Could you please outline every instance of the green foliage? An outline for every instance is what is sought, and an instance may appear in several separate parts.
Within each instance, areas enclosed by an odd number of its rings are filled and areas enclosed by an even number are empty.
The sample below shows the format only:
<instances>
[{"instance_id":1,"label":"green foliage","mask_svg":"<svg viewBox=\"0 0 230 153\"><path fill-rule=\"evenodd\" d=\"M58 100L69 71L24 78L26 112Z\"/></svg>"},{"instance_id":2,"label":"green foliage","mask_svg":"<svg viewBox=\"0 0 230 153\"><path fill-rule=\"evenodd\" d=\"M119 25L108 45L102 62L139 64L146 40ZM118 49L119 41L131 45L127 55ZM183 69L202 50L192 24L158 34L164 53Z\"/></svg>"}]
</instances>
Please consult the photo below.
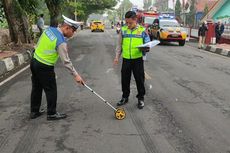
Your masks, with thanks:
<instances>
[{"instance_id":1,"label":"green foliage","mask_svg":"<svg viewBox=\"0 0 230 153\"><path fill-rule=\"evenodd\" d=\"M177 0L175 6L175 16L179 19L180 19L181 9L181 4L180 0Z\"/></svg>"},{"instance_id":2,"label":"green foliage","mask_svg":"<svg viewBox=\"0 0 230 153\"><path fill-rule=\"evenodd\" d=\"M6 20L5 19L1 22L0 23L0 29L3 28L8 28L8 25Z\"/></svg>"},{"instance_id":3,"label":"green foliage","mask_svg":"<svg viewBox=\"0 0 230 153\"><path fill-rule=\"evenodd\" d=\"M0 1L0 28L6 28L8 26L7 23L4 12L3 7L2 1Z\"/></svg>"},{"instance_id":4,"label":"green foliage","mask_svg":"<svg viewBox=\"0 0 230 153\"><path fill-rule=\"evenodd\" d=\"M148 1L144 1L144 9L147 10L148 10L148 9L151 5L152 4L152 0L146 0Z\"/></svg>"},{"instance_id":5,"label":"green foliage","mask_svg":"<svg viewBox=\"0 0 230 153\"><path fill-rule=\"evenodd\" d=\"M194 25L196 11L195 4L196 3L195 0L191 0L190 12L189 13L187 16L187 20L188 18L187 23L188 24L192 26Z\"/></svg>"},{"instance_id":6,"label":"green foliage","mask_svg":"<svg viewBox=\"0 0 230 153\"><path fill-rule=\"evenodd\" d=\"M204 16L206 16L209 10L208 8L208 4L206 2L204 10Z\"/></svg>"},{"instance_id":7,"label":"green foliage","mask_svg":"<svg viewBox=\"0 0 230 153\"><path fill-rule=\"evenodd\" d=\"M63 0L45 0L45 2L49 11L50 19L50 24L48 25L52 26L57 27L59 22L61 18L61 15L64 9L69 9L65 6L65 2L67 1Z\"/></svg>"},{"instance_id":8,"label":"green foliage","mask_svg":"<svg viewBox=\"0 0 230 153\"><path fill-rule=\"evenodd\" d=\"M117 10L109 10L107 11L108 17L108 19L111 23L113 21L114 23L118 22L116 20L118 16L118 14Z\"/></svg>"},{"instance_id":9,"label":"green foliage","mask_svg":"<svg viewBox=\"0 0 230 153\"><path fill-rule=\"evenodd\" d=\"M85 15L86 17L86 13L87 12L83 11L87 9L85 4L84 6L83 3L79 2L75 3L76 2L69 2L69 5L68 14L74 16L75 14L75 12L78 18L79 21L82 17L83 19Z\"/></svg>"},{"instance_id":10,"label":"green foliage","mask_svg":"<svg viewBox=\"0 0 230 153\"><path fill-rule=\"evenodd\" d=\"M130 10L132 6L132 3L128 0L123 0L119 8L117 9L118 15L120 19L124 19L126 17L124 17L126 12Z\"/></svg>"},{"instance_id":11,"label":"green foliage","mask_svg":"<svg viewBox=\"0 0 230 153\"><path fill-rule=\"evenodd\" d=\"M29 14L36 14L36 10L38 9L36 9L40 2L41 1L35 0L18 0L19 3L24 10L25 11Z\"/></svg>"},{"instance_id":12,"label":"green foliage","mask_svg":"<svg viewBox=\"0 0 230 153\"><path fill-rule=\"evenodd\" d=\"M66 2L66 7L69 8L65 12L71 16L74 16L75 9L76 10L77 18L79 20L86 20L90 14L95 13L103 13L105 9L110 9L116 5L117 1L115 0L76 0L76 2L75 4L75 0L70 0Z\"/></svg>"}]
</instances>

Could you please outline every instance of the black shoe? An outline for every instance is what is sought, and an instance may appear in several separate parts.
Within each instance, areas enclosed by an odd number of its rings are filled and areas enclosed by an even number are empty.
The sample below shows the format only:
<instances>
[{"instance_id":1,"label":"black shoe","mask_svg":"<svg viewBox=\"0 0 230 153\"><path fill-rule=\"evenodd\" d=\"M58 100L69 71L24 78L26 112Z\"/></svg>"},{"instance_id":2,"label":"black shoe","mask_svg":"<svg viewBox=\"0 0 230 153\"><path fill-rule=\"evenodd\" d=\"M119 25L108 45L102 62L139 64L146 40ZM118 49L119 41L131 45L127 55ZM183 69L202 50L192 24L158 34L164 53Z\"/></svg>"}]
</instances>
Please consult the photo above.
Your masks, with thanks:
<instances>
[{"instance_id":1,"label":"black shoe","mask_svg":"<svg viewBox=\"0 0 230 153\"><path fill-rule=\"evenodd\" d=\"M63 119L67 117L67 115L63 113L60 113L56 112L56 114L51 115L47 115L47 120L56 120Z\"/></svg>"},{"instance_id":2,"label":"black shoe","mask_svg":"<svg viewBox=\"0 0 230 153\"><path fill-rule=\"evenodd\" d=\"M122 98L117 104L117 106L120 106L126 104L128 102L128 98Z\"/></svg>"},{"instance_id":3,"label":"black shoe","mask_svg":"<svg viewBox=\"0 0 230 153\"><path fill-rule=\"evenodd\" d=\"M138 100L137 108L138 107L140 109L142 109L144 106L144 101L142 100Z\"/></svg>"},{"instance_id":4,"label":"black shoe","mask_svg":"<svg viewBox=\"0 0 230 153\"><path fill-rule=\"evenodd\" d=\"M45 112L43 111L39 111L41 112L31 112L30 115L30 119L34 119L39 117L40 116Z\"/></svg>"}]
</instances>

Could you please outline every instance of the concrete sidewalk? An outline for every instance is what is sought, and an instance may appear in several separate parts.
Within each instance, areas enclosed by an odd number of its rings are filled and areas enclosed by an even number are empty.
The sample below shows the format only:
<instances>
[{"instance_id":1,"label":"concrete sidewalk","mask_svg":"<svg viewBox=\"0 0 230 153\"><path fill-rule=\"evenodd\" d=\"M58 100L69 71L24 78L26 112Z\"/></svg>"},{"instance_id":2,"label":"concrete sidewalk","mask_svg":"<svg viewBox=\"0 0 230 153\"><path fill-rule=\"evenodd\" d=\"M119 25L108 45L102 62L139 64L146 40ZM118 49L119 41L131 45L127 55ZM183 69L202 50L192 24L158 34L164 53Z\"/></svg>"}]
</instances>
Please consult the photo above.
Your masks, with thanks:
<instances>
[{"instance_id":1,"label":"concrete sidewalk","mask_svg":"<svg viewBox=\"0 0 230 153\"><path fill-rule=\"evenodd\" d=\"M4 51L0 52L0 78L4 78L7 73L16 69L22 65L28 63L30 61L31 57L31 49L26 49L24 50L19 52L13 51Z\"/></svg>"},{"instance_id":2,"label":"concrete sidewalk","mask_svg":"<svg viewBox=\"0 0 230 153\"><path fill-rule=\"evenodd\" d=\"M203 49L203 50L218 54L225 56L230 57L230 44L226 44L222 43L224 44L217 44L213 45L215 44L206 45ZM198 48L198 39L194 38L190 38L188 42L187 42L190 46Z\"/></svg>"},{"instance_id":3,"label":"concrete sidewalk","mask_svg":"<svg viewBox=\"0 0 230 153\"><path fill-rule=\"evenodd\" d=\"M205 48L205 50L211 52L225 56L230 57L230 44L218 44L214 45L207 45Z\"/></svg>"}]
</instances>

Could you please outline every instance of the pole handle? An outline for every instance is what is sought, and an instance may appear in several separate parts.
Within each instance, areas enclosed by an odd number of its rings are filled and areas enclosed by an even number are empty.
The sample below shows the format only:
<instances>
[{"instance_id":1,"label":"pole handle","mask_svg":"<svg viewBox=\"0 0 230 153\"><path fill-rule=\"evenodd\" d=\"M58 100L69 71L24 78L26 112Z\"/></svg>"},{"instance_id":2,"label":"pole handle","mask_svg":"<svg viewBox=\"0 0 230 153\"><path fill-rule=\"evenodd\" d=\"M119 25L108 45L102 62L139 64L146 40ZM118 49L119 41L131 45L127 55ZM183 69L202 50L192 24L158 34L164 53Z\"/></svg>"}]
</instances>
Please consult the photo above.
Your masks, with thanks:
<instances>
[{"instance_id":1,"label":"pole handle","mask_svg":"<svg viewBox=\"0 0 230 153\"><path fill-rule=\"evenodd\" d=\"M104 101L102 102L104 102L108 105L115 111L117 111L117 109L108 102L102 97L92 89L87 85L84 83L82 83L84 87L85 86L87 88L98 97L102 100Z\"/></svg>"}]
</instances>

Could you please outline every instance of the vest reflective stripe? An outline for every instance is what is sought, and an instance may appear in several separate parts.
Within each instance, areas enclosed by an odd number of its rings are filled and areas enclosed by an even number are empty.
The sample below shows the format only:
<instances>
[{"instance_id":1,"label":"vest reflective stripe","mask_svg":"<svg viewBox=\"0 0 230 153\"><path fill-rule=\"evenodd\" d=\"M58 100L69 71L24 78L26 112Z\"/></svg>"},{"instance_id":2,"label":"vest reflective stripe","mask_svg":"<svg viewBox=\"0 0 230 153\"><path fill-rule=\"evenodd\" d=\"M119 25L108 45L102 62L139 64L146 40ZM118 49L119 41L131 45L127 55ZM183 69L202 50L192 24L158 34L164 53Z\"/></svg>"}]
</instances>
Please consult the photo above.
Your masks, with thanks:
<instances>
[{"instance_id":1,"label":"vest reflective stripe","mask_svg":"<svg viewBox=\"0 0 230 153\"><path fill-rule=\"evenodd\" d=\"M139 58L143 56L141 51L136 47L143 44L143 42L142 34L145 30L144 27L140 26L138 26L138 28L132 31L126 26L123 26L122 29L122 57L126 59L135 59Z\"/></svg>"},{"instance_id":2,"label":"vest reflective stripe","mask_svg":"<svg viewBox=\"0 0 230 153\"><path fill-rule=\"evenodd\" d=\"M52 30L48 28L43 33L40 38L36 48L35 50L34 57L36 59L40 62L47 65L54 66L57 61L59 56L56 50L57 37L56 36L52 31Z\"/></svg>"},{"instance_id":3,"label":"vest reflective stripe","mask_svg":"<svg viewBox=\"0 0 230 153\"><path fill-rule=\"evenodd\" d=\"M130 37L135 38L142 38L142 35L129 34L125 34L124 36L123 34L123 38L132 38Z\"/></svg>"},{"instance_id":4,"label":"vest reflective stripe","mask_svg":"<svg viewBox=\"0 0 230 153\"><path fill-rule=\"evenodd\" d=\"M56 52L56 50L46 50L45 49L44 54L52 54Z\"/></svg>"},{"instance_id":5,"label":"vest reflective stripe","mask_svg":"<svg viewBox=\"0 0 230 153\"><path fill-rule=\"evenodd\" d=\"M51 66L55 65L53 63L49 63L38 56L37 55L35 51L34 56L34 58L40 62L47 65Z\"/></svg>"}]
</instances>

